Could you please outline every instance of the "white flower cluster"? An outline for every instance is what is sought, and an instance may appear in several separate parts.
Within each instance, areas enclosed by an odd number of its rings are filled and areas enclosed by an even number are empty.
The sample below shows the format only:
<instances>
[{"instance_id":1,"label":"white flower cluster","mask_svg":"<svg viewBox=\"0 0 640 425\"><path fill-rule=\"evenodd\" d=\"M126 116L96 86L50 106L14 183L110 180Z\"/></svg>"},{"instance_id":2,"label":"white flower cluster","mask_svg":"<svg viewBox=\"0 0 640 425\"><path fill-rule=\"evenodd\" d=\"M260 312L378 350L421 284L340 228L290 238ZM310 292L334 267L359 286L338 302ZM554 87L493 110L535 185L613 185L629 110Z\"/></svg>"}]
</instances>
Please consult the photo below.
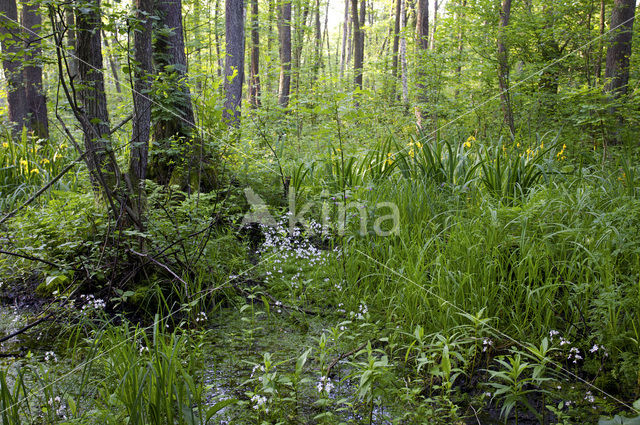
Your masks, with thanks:
<instances>
[{"instance_id":1,"label":"white flower cluster","mask_svg":"<svg viewBox=\"0 0 640 425\"><path fill-rule=\"evenodd\" d=\"M493 341L489 338L484 338L483 341L483 350L481 351L485 352L491 347L493 346Z\"/></svg>"},{"instance_id":2,"label":"white flower cluster","mask_svg":"<svg viewBox=\"0 0 640 425\"><path fill-rule=\"evenodd\" d=\"M368 308L366 304L364 303L360 303L358 308L358 312L350 312L350 317L354 317L358 320L363 320L365 319L368 312Z\"/></svg>"},{"instance_id":3,"label":"white flower cluster","mask_svg":"<svg viewBox=\"0 0 640 425\"><path fill-rule=\"evenodd\" d=\"M265 396L261 396L257 394L251 398L251 402L253 403L253 409L257 410L261 408L262 407L264 407L265 411L268 412L268 408L266 407L267 399Z\"/></svg>"},{"instance_id":4,"label":"white flower cluster","mask_svg":"<svg viewBox=\"0 0 640 425\"><path fill-rule=\"evenodd\" d=\"M195 322L197 323L201 322L205 322L207 320L207 316L205 312L200 312L197 316L196 314Z\"/></svg>"},{"instance_id":5,"label":"white flower cluster","mask_svg":"<svg viewBox=\"0 0 640 425\"><path fill-rule=\"evenodd\" d=\"M595 398L592 394L591 391L587 391L585 395L584 400L589 401L587 402L593 403L595 402Z\"/></svg>"},{"instance_id":6,"label":"white flower cluster","mask_svg":"<svg viewBox=\"0 0 640 425\"><path fill-rule=\"evenodd\" d=\"M55 408L56 415L64 419L66 419L66 415L65 414L66 410L66 406L64 402L62 402L61 397L57 396L54 398L49 398L48 403L51 408Z\"/></svg>"},{"instance_id":7,"label":"white flower cluster","mask_svg":"<svg viewBox=\"0 0 640 425\"><path fill-rule=\"evenodd\" d=\"M604 357L608 357L608 353L603 345L594 344L592 348L588 351L590 351L590 353L595 353L599 351L602 352Z\"/></svg>"},{"instance_id":8,"label":"white flower cluster","mask_svg":"<svg viewBox=\"0 0 640 425\"><path fill-rule=\"evenodd\" d=\"M53 363L57 363L58 361L58 359L56 355L53 351L46 351L44 355L44 361L47 362L52 361Z\"/></svg>"},{"instance_id":9,"label":"white flower cluster","mask_svg":"<svg viewBox=\"0 0 640 425\"><path fill-rule=\"evenodd\" d=\"M265 368L264 365L262 365L256 364L253 368L250 376L252 379L256 371L264 373L265 372Z\"/></svg>"},{"instance_id":10,"label":"white flower cluster","mask_svg":"<svg viewBox=\"0 0 640 425\"><path fill-rule=\"evenodd\" d=\"M81 312L86 313L93 311L104 310L106 307L106 303L103 299L99 298L96 299L93 294L85 295L84 294L79 297L83 304L81 308Z\"/></svg>"},{"instance_id":11,"label":"white flower cluster","mask_svg":"<svg viewBox=\"0 0 640 425\"><path fill-rule=\"evenodd\" d=\"M579 349L575 347L571 347L570 352L569 350L568 360L572 360L573 358L573 363L575 364L579 361L577 360L581 360L584 358L580 355L580 351Z\"/></svg>"},{"instance_id":12,"label":"white flower cluster","mask_svg":"<svg viewBox=\"0 0 640 425\"><path fill-rule=\"evenodd\" d=\"M327 396L335 387L335 386L331 381L331 379L327 376L321 376L319 381L318 381L316 385L318 392L326 392Z\"/></svg>"}]
</instances>

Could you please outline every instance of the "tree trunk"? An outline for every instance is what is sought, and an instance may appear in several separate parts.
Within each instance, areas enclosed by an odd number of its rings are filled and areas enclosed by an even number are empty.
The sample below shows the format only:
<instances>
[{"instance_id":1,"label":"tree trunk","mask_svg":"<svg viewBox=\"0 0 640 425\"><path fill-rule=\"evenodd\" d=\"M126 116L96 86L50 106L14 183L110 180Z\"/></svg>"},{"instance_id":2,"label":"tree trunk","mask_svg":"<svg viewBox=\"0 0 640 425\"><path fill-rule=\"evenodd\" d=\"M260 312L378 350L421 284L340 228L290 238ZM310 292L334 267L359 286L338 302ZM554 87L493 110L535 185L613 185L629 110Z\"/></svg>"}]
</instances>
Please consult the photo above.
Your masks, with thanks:
<instances>
[{"instance_id":1,"label":"tree trunk","mask_svg":"<svg viewBox=\"0 0 640 425\"><path fill-rule=\"evenodd\" d=\"M402 4L403 0L396 0L395 7L395 16L393 34L392 59L392 73L391 96L391 100L395 102L396 94L396 88L398 76L398 58L400 30L401 16Z\"/></svg>"},{"instance_id":2,"label":"tree trunk","mask_svg":"<svg viewBox=\"0 0 640 425\"><path fill-rule=\"evenodd\" d=\"M406 108L408 104L408 81L406 53L406 37L403 35L400 40L399 52L401 65L401 72L402 94L402 101ZM402 5L401 10L401 27L400 31L402 33L406 25L406 19L407 21L405 6L405 1L400 0Z\"/></svg>"},{"instance_id":3,"label":"tree trunk","mask_svg":"<svg viewBox=\"0 0 640 425\"><path fill-rule=\"evenodd\" d=\"M314 27L315 31L315 44L314 59L312 69L312 86L314 85L319 71L323 66L322 49L323 41L322 36L321 17L320 0L316 0L315 9L315 23Z\"/></svg>"},{"instance_id":4,"label":"tree trunk","mask_svg":"<svg viewBox=\"0 0 640 425\"><path fill-rule=\"evenodd\" d=\"M240 123L242 92L242 87L244 80L244 7L243 0L226 0L225 5L225 30L226 44L225 67L225 101L223 115L223 119L227 122L229 126L238 127Z\"/></svg>"},{"instance_id":5,"label":"tree trunk","mask_svg":"<svg viewBox=\"0 0 640 425\"><path fill-rule=\"evenodd\" d=\"M118 64L113 52L110 47L106 34L103 29L102 33L103 41L105 45L110 66L113 77L116 90L117 93L121 93L121 88L119 76L118 71Z\"/></svg>"},{"instance_id":6,"label":"tree trunk","mask_svg":"<svg viewBox=\"0 0 640 425\"><path fill-rule=\"evenodd\" d=\"M101 34L100 0L95 0L86 3L86 7L76 8L77 47L79 87L78 91L82 116L80 122L83 130L85 150L88 154L87 163L95 183L99 183L106 192L107 197L111 197L119 184L120 176L110 139L110 126L104 82ZM119 211L114 211L115 216L119 217Z\"/></svg>"},{"instance_id":7,"label":"tree trunk","mask_svg":"<svg viewBox=\"0 0 640 425\"><path fill-rule=\"evenodd\" d=\"M71 6L66 6L64 10L65 18L65 23L67 30L67 43L68 49L70 54L67 60L68 66L68 70L69 76L72 80L76 78L78 74L78 68L76 50L75 20L74 11Z\"/></svg>"},{"instance_id":8,"label":"tree trunk","mask_svg":"<svg viewBox=\"0 0 640 425\"><path fill-rule=\"evenodd\" d=\"M279 97L278 102L281 107L285 108L288 106L290 94L291 72L291 0L282 0L279 10L279 16L278 23L280 43L280 59L281 65L279 81Z\"/></svg>"},{"instance_id":9,"label":"tree trunk","mask_svg":"<svg viewBox=\"0 0 640 425\"><path fill-rule=\"evenodd\" d=\"M250 104L256 108L260 106L260 86L259 63L259 39L258 0L251 0L251 54L250 77L249 91L250 95Z\"/></svg>"},{"instance_id":10,"label":"tree trunk","mask_svg":"<svg viewBox=\"0 0 640 425\"><path fill-rule=\"evenodd\" d=\"M151 105L150 92L152 81L153 68L152 59L152 34L153 22L151 18L153 11L153 0L136 0L136 18L138 22L134 32L134 85L133 98L134 110L129 173L132 179L133 189L138 192L138 200L142 198L142 185L147 173L149 141L151 120Z\"/></svg>"},{"instance_id":11,"label":"tree trunk","mask_svg":"<svg viewBox=\"0 0 640 425\"><path fill-rule=\"evenodd\" d=\"M602 78L602 66L604 43L605 21L606 11L605 0L601 0L600 7L600 18L599 35L598 56L596 64L595 74L595 78L601 82Z\"/></svg>"},{"instance_id":12,"label":"tree trunk","mask_svg":"<svg viewBox=\"0 0 640 425\"><path fill-rule=\"evenodd\" d=\"M149 177L161 184L168 184L177 165L182 164L191 157L191 152L188 146L194 127L194 116L190 92L186 83L187 75L187 66L182 21L182 5L181 0L156 0L154 15L158 16L160 20L156 23L153 50L153 57L158 78L157 85L171 87L171 91L158 91L154 100L156 104L162 105L162 108L156 108L152 111L153 123L153 137L156 143L157 150L151 152L149 168Z\"/></svg>"},{"instance_id":13,"label":"tree trunk","mask_svg":"<svg viewBox=\"0 0 640 425\"><path fill-rule=\"evenodd\" d=\"M24 77L27 119L28 127L37 137L45 139L49 137L46 99L44 94L42 81L41 48L39 37L42 20L38 5L25 1L22 4L22 24L26 29L25 34L26 52L24 72Z\"/></svg>"},{"instance_id":14,"label":"tree trunk","mask_svg":"<svg viewBox=\"0 0 640 425\"><path fill-rule=\"evenodd\" d=\"M340 75L341 79L344 75L344 73L346 66L347 61L348 63L347 56L347 45L349 25L350 16L349 11L350 0L345 0L345 7L343 27L342 42L342 47L340 61Z\"/></svg>"},{"instance_id":15,"label":"tree trunk","mask_svg":"<svg viewBox=\"0 0 640 425\"><path fill-rule=\"evenodd\" d=\"M4 73L7 81L7 96L9 120L15 125L14 131L20 131L24 125L27 125L27 109L25 91L23 83L23 76L21 64L23 59L21 52L23 48L21 37L22 32L18 24L17 6L15 0L0 0L0 35L1 41Z\"/></svg>"},{"instance_id":16,"label":"tree trunk","mask_svg":"<svg viewBox=\"0 0 640 425\"><path fill-rule=\"evenodd\" d=\"M352 4L352 15L354 48L354 81L356 88L361 89L363 88L363 70L364 48L364 40L362 31L360 25L360 15L358 12L358 0L351 0Z\"/></svg>"},{"instance_id":17,"label":"tree trunk","mask_svg":"<svg viewBox=\"0 0 640 425\"><path fill-rule=\"evenodd\" d=\"M309 3L305 1L303 2L297 2L298 6L296 9L295 42L295 47L293 51L292 68L294 92L298 93L300 85L300 81L302 57L302 53L304 46L304 41L307 24L307 20L309 15Z\"/></svg>"},{"instance_id":18,"label":"tree trunk","mask_svg":"<svg viewBox=\"0 0 640 425\"><path fill-rule=\"evenodd\" d=\"M431 43L430 47L432 51L433 50L435 49L435 40L437 28L438 20L438 13L440 4L438 0L434 0L434 10L433 25L431 37Z\"/></svg>"},{"instance_id":19,"label":"tree trunk","mask_svg":"<svg viewBox=\"0 0 640 425\"><path fill-rule=\"evenodd\" d=\"M460 21L458 36L458 48L456 74L458 83L462 81L462 67L463 59L464 37L464 31L465 9L467 4L467 0L462 0L462 9L458 16L458 20ZM459 94L459 88L456 88L455 95L457 98Z\"/></svg>"},{"instance_id":20,"label":"tree trunk","mask_svg":"<svg viewBox=\"0 0 640 425\"><path fill-rule=\"evenodd\" d=\"M511 0L503 0L500 16L501 18L498 40L498 50L497 54L498 64L498 76L501 101L505 122L508 126L512 137L515 137L515 127L512 110L509 88L509 76L508 53L505 37L505 30L509 24L511 8Z\"/></svg>"},{"instance_id":21,"label":"tree trunk","mask_svg":"<svg viewBox=\"0 0 640 425\"><path fill-rule=\"evenodd\" d=\"M616 98L626 94L629 77L629 64L632 44L633 26L636 4L635 0L615 0L612 12L610 28L611 32L611 36L607 50L605 76L607 83L605 89Z\"/></svg>"},{"instance_id":22,"label":"tree trunk","mask_svg":"<svg viewBox=\"0 0 640 425\"><path fill-rule=\"evenodd\" d=\"M425 65L426 57L429 47L429 15L428 17L429 7L428 0L418 0L417 8L416 27L418 53L417 76L418 102L422 104L427 104L426 79L426 72ZM416 109L418 127L421 128L423 119L423 110L424 106L419 105Z\"/></svg>"}]
</instances>

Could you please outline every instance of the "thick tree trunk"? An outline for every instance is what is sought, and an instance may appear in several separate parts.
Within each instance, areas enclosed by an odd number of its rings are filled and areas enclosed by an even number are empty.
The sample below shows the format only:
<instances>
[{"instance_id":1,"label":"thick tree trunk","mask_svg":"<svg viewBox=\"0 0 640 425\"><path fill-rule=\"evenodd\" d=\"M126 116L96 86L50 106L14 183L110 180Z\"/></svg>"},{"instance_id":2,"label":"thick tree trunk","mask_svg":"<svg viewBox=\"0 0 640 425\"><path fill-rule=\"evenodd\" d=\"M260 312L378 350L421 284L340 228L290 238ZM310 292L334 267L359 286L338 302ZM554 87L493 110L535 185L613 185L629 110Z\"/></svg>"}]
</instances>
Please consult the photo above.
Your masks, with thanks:
<instances>
[{"instance_id":1,"label":"thick tree trunk","mask_svg":"<svg viewBox=\"0 0 640 425\"><path fill-rule=\"evenodd\" d=\"M36 136L40 138L48 138L49 136L46 99L43 90L42 78L41 49L39 37L40 30L42 23L42 19L37 4L25 1L22 4L22 24L25 28L26 58L25 56L24 78L26 102L26 107L28 128L33 131Z\"/></svg>"},{"instance_id":2,"label":"thick tree trunk","mask_svg":"<svg viewBox=\"0 0 640 425\"><path fill-rule=\"evenodd\" d=\"M65 23L67 30L67 46L69 53L67 60L69 76L72 80L76 78L78 74L78 70L76 50L75 20L74 11L71 6L66 6L64 10L65 18Z\"/></svg>"},{"instance_id":3,"label":"thick tree trunk","mask_svg":"<svg viewBox=\"0 0 640 425\"><path fill-rule=\"evenodd\" d=\"M238 127L240 123L242 92L242 87L244 80L244 7L243 0L226 0L225 5L225 26L226 44L225 67L225 100L223 118L229 126Z\"/></svg>"},{"instance_id":4,"label":"thick tree trunk","mask_svg":"<svg viewBox=\"0 0 640 425\"><path fill-rule=\"evenodd\" d=\"M259 39L258 0L251 0L251 56L250 73L249 96L251 105L256 108L260 106L260 86L259 63Z\"/></svg>"},{"instance_id":5,"label":"thick tree trunk","mask_svg":"<svg viewBox=\"0 0 640 425\"><path fill-rule=\"evenodd\" d=\"M100 183L109 198L121 181L114 153L111 147L109 117L104 83L101 33L100 0L93 0L76 9L77 47L79 87L78 92L82 114L81 123L84 135L84 143L87 154L87 164L94 177L94 183ZM119 212L114 211L117 217Z\"/></svg>"},{"instance_id":6,"label":"thick tree trunk","mask_svg":"<svg viewBox=\"0 0 640 425\"><path fill-rule=\"evenodd\" d=\"M185 157L191 157L190 149L184 147L192 137L194 126L194 116L190 92L186 83L187 75L187 65L183 33L181 0L156 0L154 15L159 17L156 27L153 49L153 57L158 80L157 84L163 84L171 88L170 92L162 91L154 101L164 107L152 110L153 122L153 137L156 142L157 150L151 153L149 168L149 177L162 184L168 184L177 165L185 162Z\"/></svg>"},{"instance_id":7,"label":"thick tree trunk","mask_svg":"<svg viewBox=\"0 0 640 425\"><path fill-rule=\"evenodd\" d=\"M281 107L286 108L289 104L291 76L291 61L292 57L291 42L291 0L282 0L279 10L279 16L278 23L280 43L280 59L281 65L279 83L279 97L278 102Z\"/></svg>"},{"instance_id":8,"label":"thick tree trunk","mask_svg":"<svg viewBox=\"0 0 640 425\"><path fill-rule=\"evenodd\" d=\"M134 110L129 173L132 179L132 186L138 193L138 199L141 199L142 185L147 173L149 143L151 119L151 105L150 92L152 81L153 68L152 59L152 32L153 22L151 17L153 12L153 0L136 0L136 16L138 23L134 31L134 85L133 98Z\"/></svg>"},{"instance_id":9,"label":"thick tree trunk","mask_svg":"<svg viewBox=\"0 0 640 425\"><path fill-rule=\"evenodd\" d=\"M364 40L362 31L360 25L360 15L358 12L358 0L351 0L352 8L353 35L354 45L354 81L356 88L361 89L363 88L363 70L364 48Z\"/></svg>"},{"instance_id":10,"label":"thick tree trunk","mask_svg":"<svg viewBox=\"0 0 640 425\"><path fill-rule=\"evenodd\" d=\"M610 39L606 57L606 61L605 78L607 79L606 90L615 97L619 97L626 94L629 77L629 63L631 54L633 27L636 4L636 0L615 0L612 12L610 29L612 34Z\"/></svg>"},{"instance_id":11,"label":"thick tree trunk","mask_svg":"<svg viewBox=\"0 0 640 425\"><path fill-rule=\"evenodd\" d=\"M22 32L18 23L17 6L15 0L0 0L0 33L2 50L4 74L7 81L7 96L9 120L14 123L16 132L21 130L24 125L27 125L27 111L25 91L23 81L23 74L21 65L23 58L20 52L24 49L21 38Z\"/></svg>"},{"instance_id":12,"label":"thick tree trunk","mask_svg":"<svg viewBox=\"0 0 640 425\"><path fill-rule=\"evenodd\" d=\"M503 0L500 14L501 18L498 40L497 58L498 60L498 76L500 92L501 102L504 116L504 120L508 127L512 136L515 137L515 126L513 116L509 87L509 76L508 53L505 38L505 30L509 24L511 8L511 0Z\"/></svg>"}]
</instances>

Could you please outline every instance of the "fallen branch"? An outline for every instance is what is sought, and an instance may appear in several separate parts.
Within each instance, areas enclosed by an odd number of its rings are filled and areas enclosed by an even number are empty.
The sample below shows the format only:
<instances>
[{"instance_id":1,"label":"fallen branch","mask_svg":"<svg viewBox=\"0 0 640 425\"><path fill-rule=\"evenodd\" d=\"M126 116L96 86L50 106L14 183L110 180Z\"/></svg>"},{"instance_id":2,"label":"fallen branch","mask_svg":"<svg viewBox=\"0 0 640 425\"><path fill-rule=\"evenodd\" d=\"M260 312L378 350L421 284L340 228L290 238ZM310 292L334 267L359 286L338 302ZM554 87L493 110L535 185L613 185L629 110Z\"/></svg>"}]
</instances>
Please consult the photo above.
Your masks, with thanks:
<instances>
[{"instance_id":1,"label":"fallen branch","mask_svg":"<svg viewBox=\"0 0 640 425\"><path fill-rule=\"evenodd\" d=\"M0 254L3 254L17 257L25 259L32 261L41 262L45 264L49 265L55 268L63 269L67 267L63 266L62 266L41 258L28 255L2 250L0 250ZM78 269L71 269L75 271Z\"/></svg>"},{"instance_id":2,"label":"fallen branch","mask_svg":"<svg viewBox=\"0 0 640 425\"><path fill-rule=\"evenodd\" d=\"M341 354L330 363L327 369L326 376L329 376L332 369L338 362L355 354L366 347L369 342L369 340L358 347L346 353Z\"/></svg>"},{"instance_id":3,"label":"fallen branch","mask_svg":"<svg viewBox=\"0 0 640 425\"><path fill-rule=\"evenodd\" d=\"M24 327L4 337L0 338L0 343L4 342L14 337L19 335L36 326L41 323L50 319L54 316L54 312L52 312L47 315Z\"/></svg>"}]
</instances>

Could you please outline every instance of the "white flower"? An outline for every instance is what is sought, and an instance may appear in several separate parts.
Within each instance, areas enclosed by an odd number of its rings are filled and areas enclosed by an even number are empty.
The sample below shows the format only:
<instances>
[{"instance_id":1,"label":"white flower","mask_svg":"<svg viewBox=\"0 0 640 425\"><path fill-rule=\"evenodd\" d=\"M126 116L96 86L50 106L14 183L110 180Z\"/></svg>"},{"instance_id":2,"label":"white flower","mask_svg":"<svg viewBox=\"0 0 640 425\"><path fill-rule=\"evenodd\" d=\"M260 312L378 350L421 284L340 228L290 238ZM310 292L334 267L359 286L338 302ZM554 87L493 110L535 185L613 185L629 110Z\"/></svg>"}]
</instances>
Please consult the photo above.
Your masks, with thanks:
<instances>
[{"instance_id":1,"label":"white flower","mask_svg":"<svg viewBox=\"0 0 640 425\"><path fill-rule=\"evenodd\" d=\"M333 383L332 383L330 378L325 376L321 376L320 379L316 385L318 392L326 392L327 396L335 387Z\"/></svg>"},{"instance_id":2,"label":"white flower","mask_svg":"<svg viewBox=\"0 0 640 425\"><path fill-rule=\"evenodd\" d=\"M253 403L253 409L257 410L262 406L266 404L267 400L266 396L261 396L257 394L250 399Z\"/></svg>"},{"instance_id":3,"label":"white flower","mask_svg":"<svg viewBox=\"0 0 640 425\"><path fill-rule=\"evenodd\" d=\"M595 398L592 394L591 391L587 391L585 395L584 400L589 401L587 402L593 403L595 402Z\"/></svg>"},{"instance_id":4,"label":"white flower","mask_svg":"<svg viewBox=\"0 0 640 425\"><path fill-rule=\"evenodd\" d=\"M52 351L46 351L44 357L45 362L47 362L51 361L55 363L57 363L58 360L56 354Z\"/></svg>"}]
</instances>

